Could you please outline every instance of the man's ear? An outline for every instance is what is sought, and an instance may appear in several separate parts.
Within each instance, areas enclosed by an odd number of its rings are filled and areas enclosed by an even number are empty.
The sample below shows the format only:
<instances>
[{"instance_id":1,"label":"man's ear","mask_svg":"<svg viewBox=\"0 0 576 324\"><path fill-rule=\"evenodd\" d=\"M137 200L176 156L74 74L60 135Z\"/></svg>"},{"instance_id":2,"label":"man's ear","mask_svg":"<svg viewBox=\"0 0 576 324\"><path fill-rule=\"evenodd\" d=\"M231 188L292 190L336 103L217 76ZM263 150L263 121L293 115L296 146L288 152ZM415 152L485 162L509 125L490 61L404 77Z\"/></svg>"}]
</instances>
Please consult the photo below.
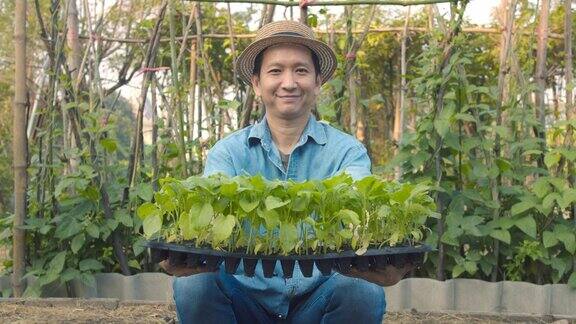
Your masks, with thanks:
<instances>
[{"instance_id":1,"label":"man's ear","mask_svg":"<svg viewBox=\"0 0 576 324\"><path fill-rule=\"evenodd\" d=\"M252 75L251 78L252 88L253 88L256 95L257 96L261 96L260 81L259 76L257 75Z\"/></svg>"},{"instance_id":2,"label":"man's ear","mask_svg":"<svg viewBox=\"0 0 576 324\"><path fill-rule=\"evenodd\" d=\"M314 92L316 96L319 95L322 84L322 80L320 75L317 75L316 78L316 83L315 90Z\"/></svg>"}]
</instances>

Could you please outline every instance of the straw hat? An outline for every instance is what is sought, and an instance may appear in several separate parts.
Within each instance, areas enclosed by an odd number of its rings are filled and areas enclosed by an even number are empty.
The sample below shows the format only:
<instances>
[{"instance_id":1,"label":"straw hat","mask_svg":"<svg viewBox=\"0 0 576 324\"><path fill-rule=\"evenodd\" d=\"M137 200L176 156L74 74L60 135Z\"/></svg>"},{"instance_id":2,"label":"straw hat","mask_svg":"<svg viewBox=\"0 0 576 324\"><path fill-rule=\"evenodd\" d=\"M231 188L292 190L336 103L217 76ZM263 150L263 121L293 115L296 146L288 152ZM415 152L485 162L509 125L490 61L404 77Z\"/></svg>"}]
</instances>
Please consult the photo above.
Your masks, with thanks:
<instances>
[{"instance_id":1,"label":"straw hat","mask_svg":"<svg viewBox=\"0 0 576 324\"><path fill-rule=\"evenodd\" d=\"M260 52L273 45L284 43L291 43L300 44L308 48L316 54L319 60L321 83L323 84L331 78L337 66L337 60L334 51L325 43L315 39L312 29L301 23L293 21L276 21L264 25L257 33L255 39L240 55L237 60L237 67L240 79L248 85L251 85L251 78L253 71L256 58Z\"/></svg>"}]
</instances>

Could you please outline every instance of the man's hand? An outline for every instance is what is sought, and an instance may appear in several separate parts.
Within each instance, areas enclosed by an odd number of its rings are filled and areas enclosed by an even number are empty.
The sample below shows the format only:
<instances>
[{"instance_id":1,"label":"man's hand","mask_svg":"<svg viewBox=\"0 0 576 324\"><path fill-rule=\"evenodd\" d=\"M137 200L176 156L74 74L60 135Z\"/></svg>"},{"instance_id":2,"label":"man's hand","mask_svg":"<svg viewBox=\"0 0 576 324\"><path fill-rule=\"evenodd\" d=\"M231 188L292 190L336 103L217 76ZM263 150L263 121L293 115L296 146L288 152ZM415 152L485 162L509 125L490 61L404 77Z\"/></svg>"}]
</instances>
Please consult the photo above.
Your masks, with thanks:
<instances>
[{"instance_id":1,"label":"man's hand","mask_svg":"<svg viewBox=\"0 0 576 324\"><path fill-rule=\"evenodd\" d=\"M396 267L392 265L388 265L383 269L372 269L363 272L358 270L354 267L351 268L350 272L346 273L342 273L342 275L363 279L372 283L377 284L381 286L390 286L394 285L400 281L408 272L415 268L414 264L407 263L401 267Z\"/></svg>"},{"instance_id":2,"label":"man's hand","mask_svg":"<svg viewBox=\"0 0 576 324\"><path fill-rule=\"evenodd\" d=\"M167 260L159 262L159 266L167 272L168 274L179 277L184 276L188 276L196 274L210 272L214 272L205 267L207 266L190 267L183 265L179 265L177 266L169 264L171 263Z\"/></svg>"}]
</instances>

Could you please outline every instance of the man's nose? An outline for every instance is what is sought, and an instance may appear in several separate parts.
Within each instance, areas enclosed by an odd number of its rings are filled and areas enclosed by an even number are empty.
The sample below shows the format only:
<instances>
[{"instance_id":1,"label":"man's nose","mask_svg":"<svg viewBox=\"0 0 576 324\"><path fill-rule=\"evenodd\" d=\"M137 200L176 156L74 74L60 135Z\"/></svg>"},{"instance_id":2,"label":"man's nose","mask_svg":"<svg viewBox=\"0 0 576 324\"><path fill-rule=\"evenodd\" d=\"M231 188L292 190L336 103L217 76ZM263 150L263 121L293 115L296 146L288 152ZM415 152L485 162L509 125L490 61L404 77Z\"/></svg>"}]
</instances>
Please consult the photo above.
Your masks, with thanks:
<instances>
[{"instance_id":1,"label":"man's nose","mask_svg":"<svg viewBox=\"0 0 576 324\"><path fill-rule=\"evenodd\" d=\"M282 85L281 83L282 88L286 89L287 90L292 90L296 88L297 86L293 73L289 71L287 71L283 76Z\"/></svg>"}]
</instances>

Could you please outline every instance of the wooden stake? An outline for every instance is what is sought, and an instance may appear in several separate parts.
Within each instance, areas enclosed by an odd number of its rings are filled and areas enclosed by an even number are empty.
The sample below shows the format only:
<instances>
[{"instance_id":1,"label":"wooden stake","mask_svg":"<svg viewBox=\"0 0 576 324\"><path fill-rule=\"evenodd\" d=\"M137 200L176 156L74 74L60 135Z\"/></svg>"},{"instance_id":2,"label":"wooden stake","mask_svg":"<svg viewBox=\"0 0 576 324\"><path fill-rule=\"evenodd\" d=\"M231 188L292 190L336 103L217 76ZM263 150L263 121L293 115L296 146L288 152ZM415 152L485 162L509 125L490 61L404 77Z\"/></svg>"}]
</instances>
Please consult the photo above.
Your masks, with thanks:
<instances>
[{"instance_id":1,"label":"wooden stake","mask_svg":"<svg viewBox=\"0 0 576 324\"><path fill-rule=\"evenodd\" d=\"M535 94L536 115L541 125L538 136L539 136L542 142L541 144L542 152L545 152L546 146L546 140L545 136L546 132L546 108L545 101L546 79L546 59L547 51L548 29L548 21L550 5L550 0L542 0L540 9L540 13L537 31L537 51L535 76L537 87ZM543 155L539 160L539 164L543 167Z\"/></svg>"},{"instance_id":2,"label":"wooden stake","mask_svg":"<svg viewBox=\"0 0 576 324\"><path fill-rule=\"evenodd\" d=\"M16 1L15 6L14 29L14 48L15 68L13 118L13 158L14 180L14 208L13 231L13 264L12 285L14 297L21 297L23 292L22 278L25 271L25 231L22 227L26 217L27 168L28 158L26 131L27 94L26 73L26 59L27 55L26 40L26 12L27 10L26 1Z\"/></svg>"},{"instance_id":3,"label":"wooden stake","mask_svg":"<svg viewBox=\"0 0 576 324\"><path fill-rule=\"evenodd\" d=\"M181 84L180 86L178 56L176 52L176 25L175 18L176 12L174 0L169 0L169 26L171 42L170 41L171 64L171 69L172 85L174 90L171 94L171 107L176 110L177 116L178 126L177 139L178 141L180 154L178 156L180 163L180 168L184 178L188 178L188 164L186 158L185 130L184 129L184 115L180 95Z\"/></svg>"},{"instance_id":4,"label":"wooden stake","mask_svg":"<svg viewBox=\"0 0 576 324\"><path fill-rule=\"evenodd\" d=\"M136 121L136 126L132 140L131 151L128 168L127 177L127 185L124 189L121 204L123 207L129 196L129 192L130 188L135 181L137 165L140 154L140 149L141 145L140 141L142 137L141 135L143 126L143 113L149 86L154 72L146 71L143 76L143 84L141 89L139 106ZM165 0L162 5L153 31L151 35L151 41L148 46L146 56L144 62L144 68L149 68L154 65L155 55L157 49L160 32L160 27L163 20L167 5L168 5L167 0Z\"/></svg>"},{"instance_id":5,"label":"wooden stake","mask_svg":"<svg viewBox=\"0 0 576 324\"><path fill-rule=\"evenodd\" d=\"M406 11L406 16L405 21L404 28L401 39L401 80L400 99L400 103L395 117L394 138L397 144L397 148L400 148L400 143L402 139L405 128L405 104L407 88L406 77L406 54L407 32L409 22L410 14L410 7L408 7ZM401 178L402 172L401 166L397 166L395 170L395 177L398 181Z\"/></svg>"},{"instance_id":6,"label":"wooden stake","mask_svg":"<svg viewBox=\"0 0 576 324\"><path fill-rule=\"evenodd\" d=\"M503 0L508 5L501 8L506 10L505 20L502 24L504 28L501 38L499 62L499 68L497 90L497 97L495 106L496 114L496 125L499 126L502 124L502 107L504 98L504 94L505 79L509 69L507 64L511 47L514 15L516 11L516 0ZM491 281L495 282L498 278L499 268L500 241L494 238L493 243L494 254L496 258L495 264L491 275ZM501 176L496 179L490 179L491 195L493 201L499 203L499 188L501 184ZM494 160L499 158L501 154L500 137L497 132L495 136L494 155L487 163L492 166ZM493 219L496 220L500 217L500 209L496 208L493 212Z\"/></svg>"},{"instance_id":7,"label":"wooden stake","mask_svg":"<svg viewBox=\"0 0 576 324\"><path fill-rule=\"evenodd\" d=\"M71 53L67 56L68 60L68 68L71 72L73 80L77 80L80 67L82 59L82 54L79 39L79 26L77 5L75 0L69 0L68 3L67 30L67 35L66 40L71 51ZM73 82L74 90L77 94L79 85Z\"/></svg>"},{"instance_id":8,"label":"wooden stake","mask_svg":"<svg viewBox=\"0 0 576 324\"><path fill-rule=\"evenodd\" d=\"M572 18L573 16L571 6L572 0L564 0L565 20L564 26L565 34L564 33L565 40L564 44L565 50L565 68L566 94L565 113L567 122L574 119L574 110L573 101L574 97L573 88L573 64L572 37L573 27ZM568 180L572 188L575 188L576 180L574 169L574 162L568 161L567 166ZM574 128L568 123L564 144L568 148L573 147L573 138ZM576 227L576 204L572 203L570 207L570 212L573 223ZM573 256L573 272L576 268L576 256Z\"/></svg>"},{"instance_id":9,"label":"wooden stake","mask_svg":"<svg viewBox=\"0 0 576 324\"><path fill-rule=\"evenodd\" d=\"M432 5L432 10L438 18L437 22L446 35L446 37L441 45L443 47L441 60L436 63L435 73L442 76L442 72L449 62L453 54L453 50L454 46L453 41L456 36L461 32L461 26L463 19L465 6L468 2L464 2L459 9L456 4L451 4L451 10L456 14L452 16L452 29L449 30L437 11L436 7ZM438 221L438 256L436 276L436 280L445 280L445 264L446 252L444 243L442 243L441 238L443 236L445 227L445 219L443 215ZM439 148L443 146L443 138L434 132L436 150L434 153L434 160L435 178L436 186L440 186L443 176L441 152ZM434 100L433 104L435 113L435 117L441 113L444 107L444 98L446 85L442 83L434 94ZM435 198L438 213L442 214L445 208L444 203L439 197L437 192Z\"/></svg>"}]
</instances>

